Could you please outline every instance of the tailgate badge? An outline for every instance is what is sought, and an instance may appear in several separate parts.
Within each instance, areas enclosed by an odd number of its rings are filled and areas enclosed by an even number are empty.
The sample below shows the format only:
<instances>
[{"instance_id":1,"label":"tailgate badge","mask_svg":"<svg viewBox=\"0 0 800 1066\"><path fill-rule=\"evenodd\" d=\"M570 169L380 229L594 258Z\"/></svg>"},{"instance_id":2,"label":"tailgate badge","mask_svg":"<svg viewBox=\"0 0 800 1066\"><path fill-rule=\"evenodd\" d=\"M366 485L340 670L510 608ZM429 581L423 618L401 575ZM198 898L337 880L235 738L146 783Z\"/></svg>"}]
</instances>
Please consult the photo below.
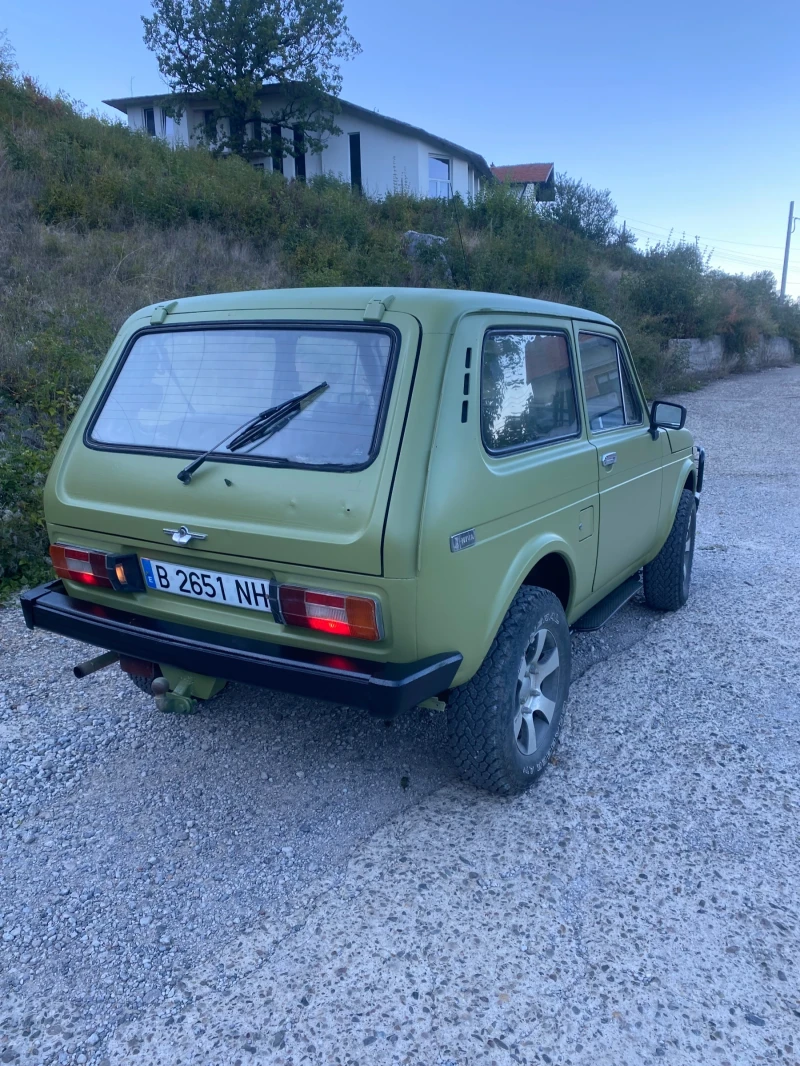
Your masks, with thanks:
<instances>
[{"instance_id":1,"label":"tailgate badge","mask_svg":"<svg viewBox=\"0 0 800 1066\"><path fill-rule=\"evenodd\" d=\"M163 533L170 535L174 543L180 545L185 545L194 540L203 540L207 539L207 535L198 533L191 532L186 525L181 525L177 530L164 528Z\"/></svg>"}]
</instances>

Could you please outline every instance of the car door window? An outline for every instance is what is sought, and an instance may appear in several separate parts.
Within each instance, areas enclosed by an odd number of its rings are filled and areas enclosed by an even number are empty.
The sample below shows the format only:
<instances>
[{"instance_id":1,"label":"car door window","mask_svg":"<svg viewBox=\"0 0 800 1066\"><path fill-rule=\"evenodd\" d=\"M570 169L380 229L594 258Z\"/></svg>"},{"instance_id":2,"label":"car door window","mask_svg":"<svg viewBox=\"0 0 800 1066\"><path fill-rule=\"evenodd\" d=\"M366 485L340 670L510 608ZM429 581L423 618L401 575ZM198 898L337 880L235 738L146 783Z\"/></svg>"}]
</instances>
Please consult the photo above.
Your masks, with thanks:
<instances>
[{"instance_id":1,"label":"car door window","mask_svg":"<svg viewBox=\"0 0 800 1066\"><path fill-rule=\"evenodd\" d=\"M496 453L532 446L577 435L580 430L568 341L566 334L509 330L489 330L484 338L481 374L481 421L483 440L488 451Z\"/></svg>"},{"instance_id":2,"label":"car door window","mask_svg":"<svg viewBox=\"0 0 800 1066\"><path fill-rule=\"evenodd\" d=\"M626 419L626 425L636 425L642 423L642 409L638 394L629 368L622 351L619 351L619 360L622 373L622 381L623 395Z\"/></svg>"},{"instance_id":3,"label":"car door window","mask_svg":"<svg viewBox=\"0 0 800 1066\"><path fill-rule=\"evenodd\" d=\"M641 408L630 373L622 358L616 341L610 336L580 331L579 337L582 371L589 426L594 433L622 427L628 424L639 424L642 420Z\"/></svg>"}]
</instances>

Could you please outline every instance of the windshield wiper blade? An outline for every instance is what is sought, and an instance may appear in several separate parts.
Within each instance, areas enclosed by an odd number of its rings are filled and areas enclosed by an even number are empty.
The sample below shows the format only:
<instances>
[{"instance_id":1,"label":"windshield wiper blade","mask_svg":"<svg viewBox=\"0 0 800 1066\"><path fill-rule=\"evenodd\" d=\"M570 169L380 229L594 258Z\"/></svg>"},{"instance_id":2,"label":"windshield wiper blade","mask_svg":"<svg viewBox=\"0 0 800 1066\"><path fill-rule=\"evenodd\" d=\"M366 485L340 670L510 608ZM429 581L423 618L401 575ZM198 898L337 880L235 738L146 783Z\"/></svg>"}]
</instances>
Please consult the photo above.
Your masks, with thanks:
<instances>
[{"instance_id":1,"label":"windshield wiper blade","mask_svg":"<svg viewBox=\"0 0 800 1066\"><path fill-rule=\"evenodd\" d=\"M310 390L279 405L251 421L227 446L229 451L237 451L250 444L274 435L300 413L329 387L327 382L323 382Z\"/></svg>"},{"instance_id":2,"label":"windshield wiper blade","mask_svg":"<svg viewBox=\"0 0 800 1066\"><path fill-rule=\"evenodd\" d=\"M227 448L232 451L248 443L250 438L242 440L251 431L265 427L265 432L269 431L274 421L280 423L288 413L287 421L302 410L320 394L329 387L326 381L306 392L276 405L261 412L227 434L215 445L183 468L176 476L183 484L189 484L194 473L206 460L220 449L231 436L238 434ZM260 435L253 439L260 439Z\"/></svg>"}]
</instances>

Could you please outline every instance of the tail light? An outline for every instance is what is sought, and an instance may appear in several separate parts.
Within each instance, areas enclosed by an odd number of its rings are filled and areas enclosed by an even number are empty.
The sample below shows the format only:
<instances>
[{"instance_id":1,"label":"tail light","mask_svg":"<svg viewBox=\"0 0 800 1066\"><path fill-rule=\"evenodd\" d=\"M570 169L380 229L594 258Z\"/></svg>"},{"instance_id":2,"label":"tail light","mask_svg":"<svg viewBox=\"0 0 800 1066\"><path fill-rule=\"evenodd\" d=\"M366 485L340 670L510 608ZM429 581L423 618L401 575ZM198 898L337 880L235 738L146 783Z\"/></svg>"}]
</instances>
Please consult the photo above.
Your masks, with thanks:
<instances>
[{"instance_id":1,"label":"tail light","mask_svg":"<svg viewBox=\"0 0 800 1066\"><path fill-rule=\"evenodd\" d=\"M57 576L61 578L100 588L112 588L118 591L132 592L144 590L144 583L136 555L109 554L101 551L60 544L55 544L50 546L50 554Z\"/></svg>"},{"instance_id":2,"label":"tail light","mask_svg":"<svg viewBox=\"0 0 800 1066\"><path fill-rule=\"evenodd\" d=\"M303 627L334 635L372 641L381 640L383 633L379 602L372 597L354 596L320 591L282 584L279 588L279 604L284 621L287 625Z\"/></svg>"}]
</instances>

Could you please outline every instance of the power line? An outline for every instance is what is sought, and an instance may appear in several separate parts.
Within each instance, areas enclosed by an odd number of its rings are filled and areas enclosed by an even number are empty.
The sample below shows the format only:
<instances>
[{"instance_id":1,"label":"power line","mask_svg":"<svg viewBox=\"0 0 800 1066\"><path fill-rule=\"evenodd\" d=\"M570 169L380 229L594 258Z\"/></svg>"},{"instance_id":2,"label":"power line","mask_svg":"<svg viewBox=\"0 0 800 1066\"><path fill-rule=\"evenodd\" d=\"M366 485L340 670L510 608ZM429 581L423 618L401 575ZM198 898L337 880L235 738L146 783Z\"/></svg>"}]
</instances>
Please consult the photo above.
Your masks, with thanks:
<instances>
[{"instance_id":1,"label":"power line","mask_svg":"<svg viewBox=\"0 0 800 1066\"><path fill-rule=\"evenodd\" d=\"M781 260L767 256L754 256L744 252L737 252L713 248L711 253L714 260L740 267L749 268L751 273L760 270L768 270L776 274L781 264ZM649 232L641 226L627 226L637 236L642 237L649 241L653 240L659 242L663 239L659 233ZM788 274L788 279L793 284L800 284L800 275Z\"/></svg>"},{"instance_id":2,"label":"power line","mask_svg":"<svg viewBox=\"0 0 800 1066\"><path fill-rule=\"evenodd\" d=\"M779 265L782 261L776 257L752 255L746 252L734 251L729 251L725 249L718 249L714 247L711 252L715 257L745 264L770 264ZM628 226L634 233L647 239L660 241L662 239L659 234L647 230L640 226Z\"/></svg>"},{"instance_id":3,"label":"power line","mask_svg":"<svg viewBox=\"0 0 800 1066\"><path fill-rule=\"evenodd\" d=\"M730 251L723 249L720 250L713 246L713 251L720 256L733 257L741 257L743 260L761 262L770 262L779 263L780 259L762 255L753 255L749 253L736 250ZM645 229L641 226L629 226L631 230L642 235L648 239L661 241L663 239L660 234ZM704 241L711 240L707 238L699 238Z\"/></svg>"},{"instance_id":4,"label":"power line","mask_svg":"<svg viewBox=\"0 0 800 1066\"><path fill-rule=\"evenodd\" d=\"M711 237L700 234L694 234L692 235L704 241L732 245L738 247L764 248L783 252L783 247L765 244L756 244L745 242L737 242L719 238ZM655 230L659 230L668 233L674 232L680 227L664 227L641 220L633 219L626 215L626 219ZM688 229L684 228L681 232L688 233Z\"/></svg>"}]
</instances>

